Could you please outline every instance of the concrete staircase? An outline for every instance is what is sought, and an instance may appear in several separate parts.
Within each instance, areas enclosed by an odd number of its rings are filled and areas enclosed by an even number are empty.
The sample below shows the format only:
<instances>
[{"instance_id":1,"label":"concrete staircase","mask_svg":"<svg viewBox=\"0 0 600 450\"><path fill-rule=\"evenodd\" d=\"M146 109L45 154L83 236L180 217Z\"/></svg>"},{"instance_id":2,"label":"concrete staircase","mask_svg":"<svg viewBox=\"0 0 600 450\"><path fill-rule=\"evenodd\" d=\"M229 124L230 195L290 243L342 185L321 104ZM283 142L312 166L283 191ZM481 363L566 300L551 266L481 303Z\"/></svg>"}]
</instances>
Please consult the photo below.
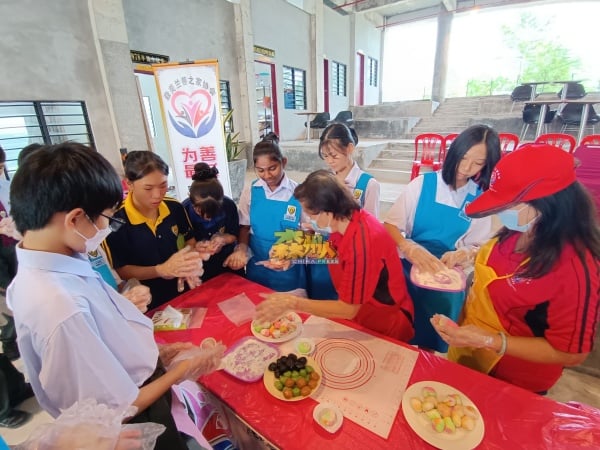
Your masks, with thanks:
<instances>
[{"instance_id":1,"label":"concrete staircase","mask_svg":"<svg viewBox=\"0 0 600 450\"><path fill-rule=\"evenodd\" d=\"M406 184L410 181L410 177L414 155L414 145L412 141L399 142L390 142L371 163L368 167L367 171L379 181L393 183Z\"/></svg>"},{"instance_id":2,"label":"concrete staircase","mask_svg":"<svg viewBox=\"0 0 600 450\"><path fill-rule=\"evenodd\" d=\"M498 130L519 134L522 122L520 106L511 111L512 102L509 96L501 96L454 98L448 99L437 107L430 101L399 102L353 108L356 129L361 139L398 139L387 145L368 167L368 171L380 181L405 184L409 182L414 156L414 139L418 134L434 132L444 135L452 133L459 133L469 126L476 123L486 123Z\"/></svg>"}]
</instances>

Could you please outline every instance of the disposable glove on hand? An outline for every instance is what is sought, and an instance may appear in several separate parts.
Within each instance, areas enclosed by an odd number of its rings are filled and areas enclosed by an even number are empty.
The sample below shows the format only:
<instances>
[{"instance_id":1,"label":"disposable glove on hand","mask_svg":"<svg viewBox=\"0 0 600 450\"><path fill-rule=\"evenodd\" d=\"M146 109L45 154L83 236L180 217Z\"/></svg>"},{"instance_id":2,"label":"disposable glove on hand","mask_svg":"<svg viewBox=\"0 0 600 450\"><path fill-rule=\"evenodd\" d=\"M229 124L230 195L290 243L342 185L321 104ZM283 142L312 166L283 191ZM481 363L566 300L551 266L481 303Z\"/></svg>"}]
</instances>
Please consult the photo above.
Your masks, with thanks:
<instances>
[{"instance_id":1,"label":"disposable glove on hand","mask_svg":"<svg viewBox=\"0 0 600 450\"><path fill-rule=\"evenodd\" d=\"M156 266L156 270L159 276L166 279L194 277L200 277L203 272L201 254L187 246L172 255L166 262Z\"/></svg>"},{"instance_id":2,"label":"disposable glove on hand","mask_svg":"<svg viewBox=\"0 0 600 450\"><path fill-rule=\"evenodd\" d=\"M172 361L180 352L184 351L189 350L196 347L190 342L177 342L170 344L164 344L158 345L159 353L159 357L164 366L169 367Z\"/></svg>"},{"instance_id":3,"label":"disposable glove on hand","mask_svg":"<svg viewBox=\"0 0 600 450\"><path fill-rule=\"evenodd\" d=\"M446 268L446 267L442 262L423 247L415 243L411 243L402 250L406 258L421 272L427 272L433 274Z\"/></svg>"},{"instance_id":4,"label":"disposable glove on hand","mask_svg":"<svg viewBox=\"0 0 600 450\"><path fill-rule=\"evenodd\" d=\"M228 267L233 270L237 270L241 269L246 266L249 259L248 248L245 244L239 244L234 251L234 252L227 257L223 264L224 267Z\"/></svg>"},{"instance_id":5,"label":"disposable glove on hand","mask_svg":"<svg viewBox=\"0 0 600 450\"><path fill-rule=\"evenodd\" d=\"M216 370L219 366L224 352L226 348L222 343L218 343L214 347L206 349L198 347L194 347L190 349L179 352L172 360L168 368L170 370L179 364L186 364L186 369L179 381L188 380L195 381L201 376Z\"/></svg>"},{"instance_id":6,"label":"disposable glove on hand","mask_svg":"<svg viewBox=\"0 0 600 450\"><path fill-rule=\"evenodd\" d=\"M0 220L0 233L7 236L19 241L23 238L21 234L17 231L13 218L9 216L10 217L5 217Z\"/></svg>"},{"instance_id":7,"label":"disposable glove on hand","mask_svg":"<svg viewBox=\"0 0 600 450\"><path fill-rule=\"evenodd\" d=\"M255 320L261 323L273 322L286 314L287 312L295 310L297 302L301 297L286 293L274 293L270 294L260 294L266 299L257 306Z\"/></svg>"},{"instance_id":8,"label":"disposable glove on hand","mask_svg":"<svg viewBox=\"0 0 600 450\"><path fill-rule=\"evenodd\" d=\"M142 313L146 312L151 301L151 295L150 290L147 286L139 284L128 289L121 294L126 298L138 308Z\"/></svg>"},{"instance_id":9,"label":"disposable glove on hand","mask_svg":"<svg viewBox=\"0 0 600 450\"><path fill-rule=\"evenodd\" d=\"M432 325L445 342L454 347L460 348L464 347L481 348L487 348L491 346L493 342L494 334L484 330L474 325L459 326L445 316L439 314L435 314L430 320Z\"/></svg>"},{"instance_id":10,"label":"disposable glove on hand","mask_svg":"<svg viewBox=\"0 0 600 450\"><path fill-rule=\"evenodd\" d=\"M477 253L477 248L462 247L454 251L445 252L440 259L442 263L446 265L446 267L451 268L456 266L460 266L464 268L469 266L473 264L475 254Z\"/></svg>"}]
</instances>

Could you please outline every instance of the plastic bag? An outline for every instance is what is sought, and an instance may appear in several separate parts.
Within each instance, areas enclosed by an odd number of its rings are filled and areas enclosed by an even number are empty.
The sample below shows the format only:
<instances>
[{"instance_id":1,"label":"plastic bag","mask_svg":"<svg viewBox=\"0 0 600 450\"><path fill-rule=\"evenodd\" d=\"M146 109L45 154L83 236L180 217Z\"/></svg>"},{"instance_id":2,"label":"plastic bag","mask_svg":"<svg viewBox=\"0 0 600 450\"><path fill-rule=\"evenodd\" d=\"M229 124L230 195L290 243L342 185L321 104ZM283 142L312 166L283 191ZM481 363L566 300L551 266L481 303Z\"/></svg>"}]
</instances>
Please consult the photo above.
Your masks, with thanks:
<instances>
[{"instance_id":1,"label":"plastic bag","mask_svg":"<svg viewBox=\"0 0 600 450\"><path fill-rule=\"evenodd\" d=\"M124 448L130 449L153 450L157 437L164 432L165 426L154 423L130 424L122 425L123 418L133 416L137 408L130 406L125 406L113 408L97 403L95 399L87 399L76 403L61 413L54 422L43 425L34 431L26 441L14 447L15 450L57 450L61 449L96 450L112 450ZM127 440L127 446L121 446L124 439L120 441L122 431L135 430L139 431L139 436Z\"/></svg>"}]
</instances>

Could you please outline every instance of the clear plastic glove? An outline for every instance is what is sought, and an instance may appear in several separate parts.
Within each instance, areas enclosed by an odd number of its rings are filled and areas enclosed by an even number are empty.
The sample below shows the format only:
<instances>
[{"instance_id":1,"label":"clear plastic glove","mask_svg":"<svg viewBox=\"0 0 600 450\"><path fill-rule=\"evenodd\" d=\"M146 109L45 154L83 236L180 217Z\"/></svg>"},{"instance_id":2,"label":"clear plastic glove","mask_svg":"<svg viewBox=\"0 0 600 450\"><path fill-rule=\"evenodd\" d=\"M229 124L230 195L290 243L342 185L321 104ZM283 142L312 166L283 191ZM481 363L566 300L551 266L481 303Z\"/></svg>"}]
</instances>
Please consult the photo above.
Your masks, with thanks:
<instances>
[{"instance_id":1,"label":"clear plastic glove","mask_svg":"<svg viewBox=\"0 0 600 450\"><path fill-rule=\"evenodd\" d=\"M217 343L213 348L203 348L195 346L192 348L180 352L172 359L171 363L168 367L168 371L182 363L185 367L185 372L178 381L188 380L195 381L202 375L212 372L218 368L226 348L222 343Z\"/></svg>"},{"instance_id":2,"label":"clear plastic glove","mask_svg":"<svg viewBox=\"0 0 600 450\"><path fill-rule=\"evenodd\" d=\"M265 323L274 321L285 315L289 311L295 311L296 309L297 302L301 297L287 293L273 293L269 294L262 294L260 295L266 299L256 307L256 312L255 319L256 321Z\"/></svg>"},{"instance_id":3,"label":"clear plastic glove","mask_svg":"<svg viewBox=\"0 0 600 450\"><path fill-rule=\"evenodd\" d=\"M290 260L280 259L271 258L271 259L263 261L259 261L255 264L261 265L269 269L276 271L284 271L288 270L292 266L292 262Z\"/></svg>"},{"instance_id":4,"label":"clear plastic glove","mask_svg":"<svg viewBox=\"0 0 600 450\"><path fill-rule=\"evenodd\" d=\"M161 278L170 279L175 278L200 277L203 272L202 265L202 261L200 253L187 246L172 255L166 262L156 265L156 271Z\"/></svg>"},{"instance_id":5,"label":"clear plastic glove","mask_svg":"<svg viewBox=\"0 0 600 450\"><path fill-rule=\"evenodd\" d=\"M17 231L14 221L12 217L8 216L9 217L3 217L0 221L0 233L7 236L19 241L23 239L22 235Z\"/></svg>"},{"instance_id":6,"label":"clear plastic glove","mask_svg":"<svg viewBox=\"0 0 600 450\"><path fill-rule=\"evenodd\" d=\"M162 344L158 345L159 353L159 357L164 366L167 367L171 364L172 361L180 352L188 350L195 347L191 342L176 342L171 344Z\"/></svg>"},{"instance_id":7,"label":"clear plastic glove","mask_svg":"<svg viewBox=\"0 0 600 450\"><path fill-rule=\"evenodd\" d=\"M423 247L415 243L411 243L401 250L406 258L422 272L427 272L433 274L444 269L446 267L442 262Z\"/></svg>"},{"instance_id":8,"label":"clear plastic glove","mask_svg":"<svg viewBox=\"0 0 600 450\"><path fill-rule=\"evenodd\" d=\"M478 248L462 247L454 251L449 251L443 254L440 259L442 263L446 265L446 267L451 268L457 266L461 266L462 268L466 268L472 265Z\"/></svg>"},{"instance_id":9,"label":"clear plastic glove","mask_svg":"<svg viewBox=\"0 0 600 450\"><path fill-rule=\"evenodd\" d=\"M202 275L203 271L202 272L200 276L192 277L179 278L178 280L178 284L177 286L178 292L183 292L185 288L185 283L187 283L190 289L193 289L197 287L202 284L202 281L200 277Z\"/></svg>"},{"instance_id":10,"label":"clear plastic glove","mask_svg":"<svg viewBox=\"0 0 600 450\"><path fill-rule=\"evenodd\" d=\"M225 260L223 264L224 267L228 267L234 270L239 270L245 267L249 259L249 254L247 245L243 244L239 244L232 253Z\"/></svg>"},{"instance_id":11,"label":"clear plastic glove","mask_svg":"<svg viewBox=\"0 0 600 450\"><path fill-rule=\"evenodd\" d=\"M62 412L54 422L43 425L35 430L25 442L12 448L20 450L61 450L65 449L98 450L150 450L154 448L156 439L165 429L163 425L152 423L122 425L124 418L134 416L137 408L126 405L115 409L97 403L95 399L87 399L78 402Z\"/></svg>"},{"instance_id":12,"label":"clear plastic glove","mask_svg":"<svg viewBox=\"0 0 600 450\"><path fill-rule=\"evenodd\" d=\"M439 314L435 314L430 318L430 322L436 331L441 336L443 340L451 346L459 348L465 347L480 348L491 348L495 334L484 330L474 325L459 326L446 316Z\"/></svg>"},{"instance_id":13,"label":"clear plastic glove","mask_svg":"<svg viewBox=\"0 0 600 450\"><path fill-rule=\"evenodd\" d=\"M143 285L136 279L132 277L132 279L127 280L121 292L121 294L137 307L143 314L148 310L148 306L150 303L152 298L151 295L150 290L147 286Z\"/></svg>"}]
</instances>

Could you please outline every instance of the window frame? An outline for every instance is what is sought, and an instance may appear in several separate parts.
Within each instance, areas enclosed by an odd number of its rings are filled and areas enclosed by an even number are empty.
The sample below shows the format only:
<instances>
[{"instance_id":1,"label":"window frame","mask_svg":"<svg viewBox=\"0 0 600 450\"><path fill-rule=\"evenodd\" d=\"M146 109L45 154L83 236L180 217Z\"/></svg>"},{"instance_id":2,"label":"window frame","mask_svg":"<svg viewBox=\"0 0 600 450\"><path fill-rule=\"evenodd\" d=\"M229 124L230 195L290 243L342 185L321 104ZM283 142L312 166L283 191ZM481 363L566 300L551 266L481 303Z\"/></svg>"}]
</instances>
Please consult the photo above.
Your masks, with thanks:
<instances>
[{"instance_id":1,"label":"window frame","mask_svg":"<svg viewBox=\"0 0 600 450\"><path fill-rule=\"evenodd\" d=\"M379 72L378 61L377 59L372 57L368 57L369 61L369 86L376 87L378 86L378 80Z\"/></svg>"},{"instance_id":2,"label":"window frame","mask_svg":"<svg viewBox=\"0 0 600 450\"><path fill-rule=\"evenodd\" d=\"M307 101L306 92L306 71L302 69L283 65L282 67L284 102L284 109L306 110ZM293 100L293 106L292 108L290 100L286 91L291 92Z\"/></svg>"},{"instance_id":3,"label":"window frame","mask_svg":"<svg viewBox=\"0 0 600 450\"><path fill-rule=\"evenodd\" d=\"M345 97L347 96L347 65L336 61L332 61L331 80L331 92L335 95Z\"/></svg>"},{"instance_id":4,"label":"window frame","mask_svg":"<svg viewBox=\"0 0 600 450\"><path fill-rule=\"evenodd\" d=\"M46 145L52 145L71 140L83 143L95 149L95 142L85 101L67 100L34 101L25 100L21 101L0 101L0 123L5 119L28 118L22 122L27 124L18 128L25 128L29 131L33 129L36 133L17 134L5 138L0 136L0 144L6 152L6 161L9 174L15 173L19 152L27 145L14 147L9 145L10 141L26 140L30 143L37 142ZM79 111L54 113L48 110L54 107L79 108ZM70 133L60 129L66 127L76 127L83 128L83 132ZM0 127L0 131L15 127ZM18 113L20 108L30 111ZM11 112L9 108L13 108L17 111ZM61 119L70 118L63 123ZM51 118L58 118L57 122ZM85 136L82 140L79 136ZM5 134L0 132L1 136Z\"/></svg>"}]
</instances>

